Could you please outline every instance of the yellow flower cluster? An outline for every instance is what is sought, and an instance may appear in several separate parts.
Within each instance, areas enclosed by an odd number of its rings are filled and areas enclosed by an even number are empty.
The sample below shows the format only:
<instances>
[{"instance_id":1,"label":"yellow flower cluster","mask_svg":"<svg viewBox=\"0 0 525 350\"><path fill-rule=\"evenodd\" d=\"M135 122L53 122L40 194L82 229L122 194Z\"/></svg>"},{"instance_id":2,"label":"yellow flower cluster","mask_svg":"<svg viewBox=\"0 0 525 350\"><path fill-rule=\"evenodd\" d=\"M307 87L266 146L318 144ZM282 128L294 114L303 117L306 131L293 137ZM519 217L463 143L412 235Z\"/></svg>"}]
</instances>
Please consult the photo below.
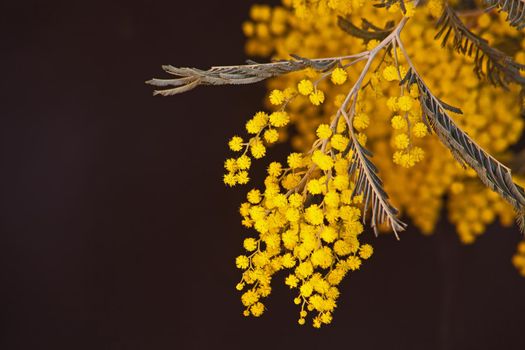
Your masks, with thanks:
<instances>
[{"instance_id":1,"label":"yellow flower cluster","mask_svg":"<svg viewBox=\"0 0 525 350\"><path fill-rule=\"evenodd\" d=\"M288 156L286 166L273 161L268 168L264 192L254 188L247 193L247 201L241 205L240 212L243 218L242 225L254 229L258 234L257 238L248 238L243 242L247 254L236 257L236 266L244 271L237 289L243 291L241 300L245 308L244 315L260 316L264 310L262 299L270 294L272 277L278 271L289 270L285 282L290 288L298 290L294 302L301 307L299 324L304 324L307 313L312 313L313 326L317 327L331 322L339 294L338 286L347 274L360 268L362 261L370 258L373 252L371 245L360 243L360 235L363 231L361 212L357 205L360 201L359 197L352 198L353 185L348 176L349 159L340 153L333 157L318 149L310 156L294 152Z\"/></svg>"},{"instance_id":2,"label":"yellow flower cluster","mask_svg":"<svg viewBox=\"0 0 525 350\"><path fill-rule=\"evenodd\" d=\"M252 189L247 194L247 201L240 206L243 226L256 230L258 237L244 240L245 254L236 258L236 266L244 271L236 289L243 291L241 300L245 308L244 315L261 316L265 309L262 300L270 294L272 278L276 272L286 269L290 272L285 280L286 285L297 290L297 296L293 301L301 306L298 324L305 324L308 313L312 313L312 326L317 327L331 322L339 293L338 286L347 274L360 268L362 261L371 257L374 249L368 244L361 244L359 237L363 230L360 207L362 196L353 196L354 183L349 175L349 169L353 161L353 154L349 147L348 126L344 118L333 118L332 125L322 124L317 127L317 140L308 152L289 154L285 165L279 162L271 162L268 167L264 190ZM244 184L251 159L248 155L249 150L253 158L259 158L259 153L253 151L254 144L265 146L268 140L261 141L260 134L288 125L288 114L284 107L272 113L257 112L246 124L247 133L255 135L247 142L235 135L229 142L230 149L235 152L245 151L240 157L226 160L225 166L228 172L223 179L227 185ZM298 94L292 93L292 97L305 96L314 105L311 96L320 91L310 79L302 79L297 85ZM360 112L354 122L356 129L364 129L369 125L368 116ZM268 101L273 105L282 104L278 90L272 90ZM335 68L331 74L333 84L340 86L342 73Z\"/></svg>"}]
</instances>

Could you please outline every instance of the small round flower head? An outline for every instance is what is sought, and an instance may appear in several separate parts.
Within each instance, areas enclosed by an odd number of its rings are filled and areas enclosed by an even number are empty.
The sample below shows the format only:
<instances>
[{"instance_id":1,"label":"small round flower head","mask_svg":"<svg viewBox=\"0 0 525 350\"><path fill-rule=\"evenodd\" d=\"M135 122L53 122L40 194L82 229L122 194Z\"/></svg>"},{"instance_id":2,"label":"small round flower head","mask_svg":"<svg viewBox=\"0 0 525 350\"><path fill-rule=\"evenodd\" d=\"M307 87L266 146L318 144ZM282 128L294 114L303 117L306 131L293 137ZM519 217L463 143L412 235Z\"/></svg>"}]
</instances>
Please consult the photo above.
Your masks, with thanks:
<instances>
[{"instance_id":1,"label":"small round flower head","mask_svg":"<svg viewBox=\"0 0 525 350\"><path fill-rule=\"evenodd\" d=\"M349 139L340 134L334 134L330 140L330 142L333 148L341 152L345 150L347 148L349 141Z\"/></svg>"},{"instance_id":2,"label":"small round flower head","mask_svg":"<svg viewBox=\"0 0 525 350\"><path fill-rule=\"evenodd\" d=\"M319 207L319 206L315 204L308 207L305 211L305 219L310 223L313 225L319 225L324 222L323 221L324 217L323 212Z\"/></svg>"},{"instance_id":3,"label":"small round flower head","mask_svg":"<svg viewBox=\"0 0 525 350\"><path fill-rule=\"evenodd\" d=\"M289 286L291 288L296 288L298 285L299 280L298 279L295 275L291 274L285 279L285 284Z\"/></svg>"},{"instance_id":4,"label":"small round flower head","mask_svg":"<svg viewBox=\"0 0 525 350\"><path fill-rule=\"evenodd\" d=\"M282 171L282 167L281 163L277 162L272 162L268 167L267 171L268 175L272 176L273 177L277 177L281 175Z\"/></svg>"},{"instance_id":5,"label":"small round flower head","mask_svg":"<svg viewBox=\"0 0 525 350\"><path fill-rule=\"evenodd\" d=\"M254 204L258 204L261 200L261 195L260 191L256 189L253 189L247 193L247 199L250 203Z\"/></svg>"},{"instance_id":6,"label":"small round flower head","mask_svg":"<svg viewBox=\"0 0 525 350\"><path fill-rule=\"evenodd\" d=\"M269 129L265 131L263 136L266 142L269 144L275 143L279 138L279 134L277 130L275 129Z\"/></svg>"},{"instance_id":7,"label":"small round flower head","mask_svg":"<svg viewBox=\"0 0 525 350\"><path fill-rule=\"evenodd\" d=\"M370 120L367 114L363 113L359 113L357 114L356 114L353 121L353 125L355 129L359 130L363 130L369 127Z\"/></svg>"},{"instance_id":8,"label":"small round flower head","mask_svg":"<svg viewBox=\"0 0 525 350\"><path fill-rule=\"evenodd\" d=\"M413 98L409 96L401 96L403 97L399 97L398 102L399 109L402 111L409 111L412 109L414 102Z\"/></svg>"},{"instance_id":9,"label":"small round flower head","mask_svg":"<svg viewBox=\"0 0 525 350\"><path fill-rule=\"evenodd\" d=\"M317 91L312 92L309 96L310 101L313 105L318 106L324 102L325 98L323 91L319 90L315 90Z\"/></svg>"},{"instance_id":10,"label":"small round flower head","mask_svg":"<svg viewBox=\"0 0 525 350\"><path fill-rule=\"evenodd\" d=\"M247 184L249 181L249 176L247 171L241 171L237 173L236 178L237 183L243 185L243 184Z\"/></svg>"},{"instance_id":11,"label":"small round flower head","mask_svg":"<svg viewBox=\"0 0 525 350\"><path fill-rule=\"evenodd\" d=\"M265 156L266 152L266 149L262 142L260 140L256 140L251 144L250 148L251 154L252 154L254 158L259 159Z\"/></svg>"},{"instance_id":12,"label":"small round flower head","mask_svg":"<svg viewBox=\"0 0 525 350\"><path fill-rule=\"evenodd\" d=\"M288 200L289 202L292 207L297 208L301 206L303 202L303 198L300 194L296 193L289 195Z\"/></svg>"},{"instance_id":13,"label":"small round flower head","mask_svg":"<svg viewBox=\"0 0 525 350\"><path fill-rule=\"evenodd\" d=\"M414 136L418 138L420 138L424 137L428 134L428 130L425 124L421 122L417 122L413 127L412 131Z\"/></svg>"},{"instance_id":14,"label":"small round flower head","mask_svg":"<svg viewBox=\"0 0 525 350\"><path fill-rule=\"evenodd\" d=\"M273 126L278 127L282 127L288 124L289 122L289 114L283 111L276 111L278 112L273 112L270 116L270 122Z\"/></svg>"},{"instance_id":15,"label":"small round flower head","mask_svg":"<svg viewBox=\"0 0 525 350\"><path fill-rule=\"evenodd\" d=\"M312 161L322 170L327 171L331 169L333 167L334 163L332 158L321 151L317 150L313 152Z\"/></svg>"},{"instance_id":16,"label":"small round flower head","mask_svg":"<svg viewBox=\"0 0 525 350\"><path fill-rule=\"evenodd\" d=\"M372 256L373 252L373 248L372 246L368 244L365 244L361 246L359 252L359 256L363 259L368 259Z\"/></svg>"},{"instance_id":17,"label":"small round flower head","mask_svg":"<svg viewBox=\"0 0 525 350\"><path fill-rule=\"evenodd\" d=\"M356 256L350 256L346 261L349 269L353 271L354 271L360 268L361 264L362 263L360 258Z\"/></svg>"},{"instance_id":18,"label":"small round flower head","mask_svg":"<svg viewBox=\"0 0 525 350\"><path fill-rule=\"evenodd\" d=\"M316 133L319 138L322 139L327 139L331 137L332 133L332 131L329 125L325 124L321 124L317 129Z\"/></svg>"},{"instance_id":19,"label":"small round flower head","mask_svg":"<svg viewBox=\"0 0 525 350\"><path fill-rule=\"evenodd\" d=\"M314 88L313 83L309 80L308 80L305 79L300 81L297 87L300 94L306 96L310 95L313 92Z\"/></svg>"},{"instance_id":20,"label":"small round flower head","mask_svg":"<svg viewBox=\"0 0 525 350\"><path fill-rule=\"evenodd\" d=\"M228 144L230 149L233 151L237 152L242 150L243 146L243 140L242 138L238 136L235 136L231 138Z\"/></svg>"},{"instance_id":21,"label":"small round flower head","mask_svg":"<svg viewBox=\"0 0 525 350\"><path fill-rule=\"evenodd\" d=\"M294 152L289 155L287 159L288 165L291 167L289 168L296 169L302 167L303 161L302 155L303 154Z\"/></svg>"},{"instance_id":22,"label":"small round flower head","mask_svg":"<svg viewBox=\"0 0 525 350\"><path fill-rule=\"evenodd\" d=\"M235 174L231 172L229 173L224 175L223 180L223 182L227 185L231 187L236 185L237 183L237 178Z\"/></svg>"},{"instance_id":23,"label":"small round flower head","mask_svg":"<svg viewBox=\"0 0 525 350\"><path fill-rule=\"evenodd\" d=\"M341 85L345 83L347 79L347 72L343 69L338 67L333 70L331 74L331 81L336 85Z\"/></svg>"},{"instance_id":24,"label":"small round flower head","mask_svg":"<svg viewBox=\"0 0 525 350\"><path fill-rule=\"evenodd\" d=\"M323 187L319 180L315 179L313 179L309 181L307 185L307 189L310 194L316 195L322 193Z\"/></svg>"},{"instance_id":25,"label":"small round flower head","mask_svg":"<svg viewBox=\"0 0 525 350\"><path fill-rule=\"evenodd\" d=\"M408 124L407 123L406 119L399 115L395 115L391 120L391 124L394 129L396 130L400 130L406 128Z\"/></svg>"},{"instance_id":26,"label":"small round flower head","mask_svg":"<svg viewBox=\"0 0 525 350\"><path fill-rule=\"evenodd\" d=\"M394 143L396 148L399 149L406 149L408 146L410 142L408 137L407 134L402 133L402 134L397 135L394 139Z\"/></svg>"},{"instance_id":27,"label":"small round flower head","mask_svg":"<svg viewBox=\"0 0 525 350\"><path fill-rule=\"evenodd\" d=\"M269 99L271 104L276 105L280 105L284 102L285 98L283 91L279 90L273 90L270 94Z\"/></svg>"},{"instance_id":28,"label":"small round flower head","mask_svg":"<svg viewBox=\"0 0 525 350\"><path fill-rule=\"evenodd\" d=\"M257 249L257 241L253 238L246 238L243 243L244 248L248 251L251 252Z\"/></svg>"},{"instance_id":29,"label":"small round flower head","mask_svg":"<svg viewBox=\"0 0 525 350\"><path fill-rule=\"evenodd\" d=\"M244 155L243 155L236 159L236 165L239 169L244 170L246 170L250 168L251 164L251 160L248 156Z\"/></svg>"},{"instance_id":30,"label":"small round flower head","mask_svg":"<svg viewBox=\"0 0 525 350\"><path fill-rule=\"evenodd\" d=\"M396 67L392 65L388 65L390 66L385 67L382 73L384 79L390 82L399 79L399 76L398 71Z\"/></svg>"},{"instance_id":31,"label":"small round flower head","mask_svg":"<svg viewBox=\"0 0 525 350\"><path fill-rule=\"evenodd\" d=\"M238 166L236 160L232 158L228 159L227 159L224 164L225 169L230 172L235 172L238 168Z\"/></svg>"},{"instance_id":32,"label":"small round flower head","mask_svg":"<svg viewBox=\"0 0 525 350\"><path fill-rule=\"evenodd\" d=\"M242 269L247 269L249 265L249 258L244 255L243 255L236 257L236 264L237 268Z\"/></svg>"},{"instance_id":33,"label":"small round flower head","mask_svg":"<svg viewBox=\"0 0 525 350\"><path fill-rule=\"evenodd\" d=\"M251 306L250 310L253 316L258 317L262 315L264 311L264 305L260 302L258 302Z\"/></svg>"}]
</instances>

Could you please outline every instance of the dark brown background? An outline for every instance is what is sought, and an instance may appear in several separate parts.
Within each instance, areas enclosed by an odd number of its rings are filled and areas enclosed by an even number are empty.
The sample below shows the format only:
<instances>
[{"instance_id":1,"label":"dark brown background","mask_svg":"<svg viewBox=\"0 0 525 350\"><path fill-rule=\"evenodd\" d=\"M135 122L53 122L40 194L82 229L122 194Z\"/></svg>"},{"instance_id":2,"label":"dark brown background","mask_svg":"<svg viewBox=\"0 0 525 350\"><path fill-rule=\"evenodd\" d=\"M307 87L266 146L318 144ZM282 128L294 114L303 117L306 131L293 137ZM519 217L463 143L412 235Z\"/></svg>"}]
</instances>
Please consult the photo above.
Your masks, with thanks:
<instances>
[{"instance_id":1,"label":"dark brown background","mask_svg":"<svg viewBox=\"0 0 525 350\"><path fill-rule=\"evenodd\" d=\"M253 1L92 1L86 2L56 1L3 2L0 11L1 83L0 124L0 277L1 318L0 349L244 349L326 349L337 346L352 349L525 349L525 283L509 262L520 236L516 228L502 229L495 225L472 247L460 247L452 227L443 222L436 236L427 238L409 230L398 243L390 235L375 239L367 232L377 251L373 259L344 283L343 292L333 325L320 330L297 326L293 294L282 286L279 277L262 319L244 319L238 293L233 289L239 277L232 261L241 251L241 239L249 233L241 228L236 210L243 191L226 189L221 183L222 163L227 154L226 139L242 129L243 121L259 107L264 86L203 88L182 96L155 99L143 81L161 73L160 64L207 66L240 63L245 59L240 25Z\"/></svg>"}]
</instances>

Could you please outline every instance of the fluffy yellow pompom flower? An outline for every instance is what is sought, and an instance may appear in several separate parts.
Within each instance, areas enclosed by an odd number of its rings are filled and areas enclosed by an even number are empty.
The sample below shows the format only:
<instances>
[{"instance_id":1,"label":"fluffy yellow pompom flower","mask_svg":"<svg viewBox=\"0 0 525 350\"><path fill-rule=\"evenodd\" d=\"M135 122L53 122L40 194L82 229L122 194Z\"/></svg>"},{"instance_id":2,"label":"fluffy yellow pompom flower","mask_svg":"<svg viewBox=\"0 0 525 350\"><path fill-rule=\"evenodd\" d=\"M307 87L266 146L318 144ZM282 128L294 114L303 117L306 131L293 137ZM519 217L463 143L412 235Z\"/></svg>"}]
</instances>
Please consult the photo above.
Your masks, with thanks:
<instances>
[{"instance_id":1,"label":"fluffy yellow pompom flower","mask_svg":"<svg viewBox=\"0 0 525 350\"><path fill-rule=\"evenodd\" d=\"M324 203L329 207L336 208L338 207L340 202L340 198L338 193L334 191L327 192L324 198Z\"/></svg>"},{"instance_id":2,"label":"fluffy yellow pompom flower","mask_svg":"<svg viewBox=\"0 0 525 350\"><path fill-rule=\"evenodd\" d=\"M269 99L271 104L274 105L280 105L284 102L285 98L283 91L275 89L270 94Z\"/></svg>"},{"instance_id":3,"label":"fluffy yellow pompom flower","mask_svg":"<svg viewBox=\"0 0 525 350\"><path fill-rule=\"evenodd\" d=\"M354 128L358 130L363 130L367 128L368 128L370 122L369 117L367 114L363 113L359 113L354 117L353 124Z\"/></svg>"},{"instance_id":4,"label":"fluffy yellow pompom flower","mask_svg":"<svg viewBox=\"0 0 525 350\"><path fill-rule=\"evenodd\" d=\"M403 149L407 148L410 142L408 137L406 133L405 135L404 133L396 136L394 140L395 147L399 149Z\"/></svg>"},{"instance_id":5,"label":"fluffy yellow pompom flower","mask_svg":"<svg viewBox=\"0 0 525 350\"><path fill-rule=\"evenodd\" d=\"M247 269L249 265L249 260L247 256L241 255L236 258L236 264L237 268L242 269Z\"/></svg>"},{"instance_id":6,"label":"fluffy yellow pompom flower","mask_svg":"<svg viewBox=\"0 0 525 350\"><path fill-rule=\"evenodd\" d=\"M412 131L414 136L420 138L421 138L427 135L428 134L428 130L425 124L421 122L417 122L413 127Z\"/></svg>"},{"instance_id":7,"label":"fluffy yellow pompom flower","mask_svg":"<svg viewBox=\"0 0 525 350\"><path fill-rule=\"evenodd\" d=\"M308 192L314 195L316 195L322 193L323 186L322 185L317 179L313 179L308 182L307 187Z\"/></svg>"},{"instance_id":8,"label":"fluffy yellow pompom flower","mask_svg":"<svg viewBox=\"0 0 525 350\"><path fill-rule=\"evenodd\" d=\"M327 139L331 137L332 133L332 131L329 125L325 124L321 124L317 129L316 133L319 138L322 139Z\"/></svg>"},{"instance_id":9,"label":"fluffy yellow pompom flower","mask_svg":"<svg viewBox=\"0 0 525 350\"><path fill-rule=\"evenodd\" d=\"M340 68L337 68L333 70L331 76L331 81L336 85L341 85L345 83L347 79L347 73L344 69Z\"/></svg>"},{"instance_id":10,"label":"fluffy yellow pompom flower","mask_svg":"<svg viewBox=\"0 0 525 350\"><path fill-rule=\"evenodd\" d=\"M248 156L244 155L243 155L236 159L236 165L239 169L244 170L246 170L250 168L251 164L251 160Z\"/></svg>"},{"instance_id":11,"label":"fluffy yellow pompom flower","mask_svg":"<svg viewBox=\"0 0 525 350\"><path fill-rule=\"evenodd\" d=\"M359 256L363 259L368 259L372 256L373 252L373 248L372 246L368 244L365 244L361 246L359 252Z\"/></svg>"},{"instance_id":12,"label":"fluffy yellow pompom flower","mask_svg":"<svg viewBox=\"0 0 525 350\"><path fill-rule=\"evenodd\" d=\"M237 152L242 150L243 139L242 138L238 136L235 136L231 138L228 144L230 149Z\"/></svg>"},{"instance_id":13,"label":"fluffy yellow pompom flower","mask_svg":"<svg viewBox=\"0 0 525 350\"><path fill-rule=\"evenodd\" d=\"M356 256L350 256L347 260L347 265L350 270L354 271L360 268L361 264L362 263L360 258Z\"/></svg>"},{"instance_id":14,"label":"fluffy yellow pompom flower","mask_svg":"<svg viewBox=\"0 0 525 350\"><path fill-rule=\"evenodd\" d=\"M295 169L299 168L302 166L303 162L302 154L294 152L295 153L291 153L287 158L287 162L290 167L290 168Z\"/></svg>"},{"instance_id":15,"label":"fluffy yellow pompom flower","mask_svg":"<svg viewBox=\"0 0 525 350\"><path fill-rule=\"evenodd\" d=\"M330 142L333 148L337 150L342 152L343 151L347 148L349 141L349 139L340 134L335 134L330 140Z\"/></svg>"},{"instance_id":16,"label":"fluffy yellow pompom flower","mask_svg":"<svg viewBox=\"0 0 525 350\"><path fill-rule=\"evenodd\" d=\"M285 284L289 286L291 288L296 288L298 285L299 280L298 279L295 275L290 274L285 280Z\"/></svg>"},{"instance_id":17,"label":"fluffy yellow pompom flower","mask_svg":"<svg viewBox=\"0 0 525 350\"><path fill-rule=\"evenodd\" d=\"M250 147L251 154L252 154L254 158L259 159L265 156L266 152L266 149L262 142L260 140L257 140L253 141Z\"/></svg>"},{"instance_id":18,"label":"fluffy yellow pompom flower","mask_svg":"<svg viewBox=\"0 0 525 350\"><path fill-rule=\"evenodd\" d=\"M330 243L334 242L338 235L337 231L331 226L326 226L321 232L320 236L325 242Z\"/></svg>"},{"instance_id":19,"label":"fluffy yellow pompom flower","mask_svg":"<svg viewBox=\"0 0 525 350\"><path fill-rule=\"evenodd\" d=\"M263 136L266 142L270 144L273 143L275 143L279 138L279 134L277 130L273 129L270 129L265 131Z\"/></svg>"},{"instance_id":20,"label":"fluffy yellow pompom flower","mask_svg":"<svg viewBox=\"0 0 525 350\"><path fill-rule=\"evenodd\" d=\"M289 202L292 207L297 208L301 206L303 202L303 198L300 194L296 193L292 194L291 194L288 199Z\"/></svg>"},{"instance_id":21,"label":"fluffy yellow pompom flower","mask_svg":"<svg viewBox=\"0 0 525 350\"><path fill-rule=\"evenodd\" d=\"M249 181L249 176L247 171L239 171L241 172L237 173L236 178L237 183L243 185L243 184L247 184Z\"/></svg>"},{"instance_id":22,"label":"fluffy yellow pompom flower","mask_svg":"<svg viewBox=\"0 0 525 350\"><path fill-rule=\"evenodd\" d=\"M256 248L257 250L257 241L253 238L246 238L243 243L244 248L248 251L254 251Z\"/></svg>"},{"instance_id":23,"label":"fluffy yellow pompom flower","mask_svg":"<svg viewBox=\"0 0 525 350\"><path fill-rule=\"evenodd\" d=\"M289 122L289 114L283 111L276 111L278 112L273 112L270 116L270 124L276 127L282 127L288 124Z\"/></svg>"},{"instance_id":24,"label":"fluffy yellow pompom flower","mask_svg":"<svg viewBox=\"0 0 525 350\"><path fill-rule=\"evenodd\" d=\"M391 120L391 124L394 130L400 130L406 128L408 124L405 118L399 115L395 115Z\"/></svg>"},{"instance_id":25,"label":"fluffy yellow pompom flower","mask_svg":"<svg viewBox=\"0 0 525 350\"><path fill-rule=\"evenodd\" d=\"M268 167L267 171L268 175L272 176L273 177L277 177L281 175L282 171L282 165L278 162L272 162Z\"/></svg>"},{"instance_id":26,"label":"fluffy yellow pompom flower","mask_svg":"<svg viewBox=\"0 0 525 350\"><path fill-rule=\"evenodd\" d=\"M319 225L323 223L324 217L322 209L320 209L318 205L314 204L309 207L305 210L305 218L310 224L315 225Z\"/></svg>"},{"instance_id":27,"label":"fluffy yellow pompom flower","mask_svg":"<svg viewBox=\"0 0 525 350\"><path fill-rule=\"evenodd\" d=\"M308 80L305 79L300 81L297 87L300 94L306 96L310 95L313 91L314 88L313 83L309 80Z\"/></svg>"},{"instance_id":28,"label":"fluffy yellow pompom flower","mask_svg":"<svg viewBox=\"0 0 525 350\"><path fill-rule=\"evenodd\" d=\"M242 305L249 306L255 304L259 299L259 295L255 292L251 290L246 292L241 296L241 302L244 304Z\"/></svg>"},{"instance_id":29,"label":"fluffy yellow pompom flower","mask_svg":"<svg viewBox=\"0 0 525 350\"><path fill-rule=\"evenodd\" d=\"M403 96L398 99L398 105L400 110L403 111L410 111L412 108L414 103L414 99L412 97L408 96Z\"/></svg>"},{"instance_id":30,"label":"fluffy yellow pompom flower","mask_svg":"<svg viewBox=\"0 0 525 350\"><path fill-rule=\"evenodd\" d=\"M399 76L398 71L396 67L392 65L388 65L390 66L385 67L382 73L384 79L390 82L399 79Z\"/></svg>"},{"instance_id":31,"label":"fluffy yellow pompom flower","mask_svg":"<svg viewBox=\"0 0 525 350\"><path fill-rule=\"evenodd\" d=\"M225 169L230 172L235 172L238 168L237 162L235 159L231 158L229 159L227 159L224 164Z\"/></svg>"},{"instance_id":32,"label":"fluffy yellow pompom flower","mask_svg":"<svg viewBox=\"0 0 525 350\"><path fill-rule=\"evenodd\" d=\"M260 317L263 314L264 310L264 305L260 302L258 302L251 306L250 310L252 315L256 317Z\"/></svg>"},{"instance_id":33,"label":"fluffy yellow pompom flower","mask_svg":"<svg viewBox=\"0 0 525 350\"><path fill-rule=\"evenodd\" d=\"M261 200L261 195L260 191L256 189L252 189L252 190L248 192L247 197L248 201L253 204L256 204L260 202Z\"/></svg>"},{"instance_id":34,"label":"fluffy yellow pompom flower","mask_svg":"<svg viewBox=\"0 0 525 350\"><path fill-rule=\"evenodd\" d=\"M324 102L325 98L324 92L320 90L316 90L309 95L309 99L312 104L316 106L318 106Z\"/></svg>"},{"instance_id":35,"label":"fluffy yellow pompom flower","mask_svg":"<svg viewBox=\"0 0 525 350\"><path fill-rule=\"evenodd\" d=\"M327 171L331 169L333 167L334 163L331 157L325 154L319 150L317 150L313 152L312 161L322 170Z\"/></svg>"},{"instance_id":36,"label":"fluffy yellow pompom flower","mask_svg":"<svg viewBox=\"0 0 525 350\"><path fill-rule=\"evenodd\" d=\"M231 187L236 185L237 181L237 178L235 174L231 172L229 173L224 175L223 180L223 182L227 185Z\"/></svg>"}]
</instances>

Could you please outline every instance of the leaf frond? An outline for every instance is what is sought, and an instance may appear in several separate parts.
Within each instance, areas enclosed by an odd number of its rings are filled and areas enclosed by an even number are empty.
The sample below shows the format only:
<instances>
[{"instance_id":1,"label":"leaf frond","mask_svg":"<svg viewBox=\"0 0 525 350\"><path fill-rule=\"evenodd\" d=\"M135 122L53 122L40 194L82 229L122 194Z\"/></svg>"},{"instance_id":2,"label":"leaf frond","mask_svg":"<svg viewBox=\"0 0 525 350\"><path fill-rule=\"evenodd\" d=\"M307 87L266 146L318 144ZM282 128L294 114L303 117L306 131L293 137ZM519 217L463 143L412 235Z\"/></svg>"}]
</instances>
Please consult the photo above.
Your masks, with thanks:
<instances>
[{"instance_id":1,"label":"leaf frond","mask_svg":"<svg viewBox=\"0 0 525 350\"><path fill-rule=\"evenodd\" d=\"M486 40L470 31L451 7L446 5L441 16L437 22L436 27L438 31L434 38L437 40L441 39L441 44L443 48L450 42L454 50L461 54L474 58L474 70L480 79L484 77L488 79L493 85L508 88L508 84L513 82L525 87L525 78L521 75L520 71L525 70L525 66L516 62L510 57L503 52L490 46Z\"/></svg>"},{"instance_id":2,"label":"leaf frond","mask_svg":"<svg viewBox=\"0 0 525 350\"><path fill-rule=\"evenodd\" d=\"M506 20L511 26L515 27L519 30L525 28L525 0L484 0L491 8L496 8L507 13L507 17Z\"/></svg>"},{"instance_id":3,"label":"leaf frond","mask_svg":"<svg viewBox=\"0 0 525 350\"><path fill-rule=\"evenodd\" d=\"M350 177L355 179L355 187L352 196L359 195L363 195L363 222L366 222L366 216L369 206L371 209L370 225L374 230L376 237L379 233L378 229L381 224L386 223L391 227L395 235L399 239L398 233L404 231L407 225L398 218L398 210L390 203L389 198L383 187L383 183L378 175L378 170L371 160L373 154L359 143L353 132L350 132L351 139L350 148L353 152L352 160L352 164L349 169L349 173Z\"/></svg>"},{"instance_id":4,"label":"leaf frond","mask_svg":"<svg viewBox=\"0 0 525 350\"><path fill-rule=\"evenodd\" d=\"M502 164L487 152L463 131L453 120L447 112L450 106L446 107L439 99L435 97L417 73L410 69L405 80L407 84L417 83L420 93L420 101L426 124L429 125L441 141L463 165L467 165L474 169L483 183L498 194L515 208L517 216L517 220L523 233L525 233L524 217L525 211L525 193L524 189L513 181L511 169Z\"/></svg>"},{"instance_id":5,"label":"leaf frond","mask_svg":"<svg viewBox=\"0 0 525 350\"><path fill-rule=\"evenodd\" d=\"M363 18L362 21L362 28L358 27L345 17L339 16L338 19L338 27L348 34L355 37L362 39L367 43L372 40L382 41L392 32L394 28L394 22L390 21L386 24L385 28L381 28L376 26L367 20Z\"/></svg>"}]
</instances>

